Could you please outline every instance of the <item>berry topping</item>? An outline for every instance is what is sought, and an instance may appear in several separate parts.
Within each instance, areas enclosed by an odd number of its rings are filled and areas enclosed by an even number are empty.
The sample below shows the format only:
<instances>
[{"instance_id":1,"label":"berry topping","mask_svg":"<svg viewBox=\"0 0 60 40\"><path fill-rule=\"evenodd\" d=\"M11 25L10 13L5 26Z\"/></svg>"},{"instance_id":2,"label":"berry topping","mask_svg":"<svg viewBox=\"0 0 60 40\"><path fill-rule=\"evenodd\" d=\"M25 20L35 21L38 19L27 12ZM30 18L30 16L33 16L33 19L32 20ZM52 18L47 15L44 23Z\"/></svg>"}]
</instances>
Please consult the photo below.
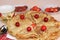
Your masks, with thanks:
<instances>
[{"instance_id":1,"label":"berry topping","mask_svg":"<svg viewBox=\"0 0 60 40\"><path fill-rule=\"evenodd\" d=\"M35 5L32 9L31 7L31 10L36 11L40 11L41 9L36 6Z\"/></svg>"},{"instance_id":2,"label":"berry topping","mask_svg":"<svg viewBox=\"0 0 60 40\"><path fill-rule=\"evenodd\" d=\"M30 32L31 31L31 27L27 27L27 31Z\"/></svg>"},{"instance_id":3,"label":"berry topping","mask_svg":"<svg viewBox=\"0 0 60 40\"><path fill-rule=\"evenodd\" d=\"M48 12L58 12L59 11L58 7L52 8L53 7L49 8L46 8L45 11Z\"/></svg>"},{"instance_id":4,"label":"berry topping","mask_svg":"<svg viewBox=\"0 0 60 40\"><path fill-rule=\"evenodd\" d=\"M2 16L1 12L0 14L0 18Z\"/></svg>"},{"instance_id":5,"label":"berry topping","mask_svg":"<svg viewBox=\"0 0 60 40\"><path fill-rule=\"evenodd\" d=\"M20 19L23 19L21 20L25 19L25 16L24 15L20 15Z\"/></svg>"},{"instance_id":6,"label":"berry topping","mask_svg":"<svg viewBox=\"0 0 60 40\"><path fill-rule=\"evenodd\" d=\"M40 15L36 14L35 13L34 18L38 19L40 17L38 16Z\"/></svg>"},{"instance_id":7,"label":"berry topping","mask_svg":"<svg viewBox=\"0 0 60 40\"><path fill-rule=\"evenodd\" d=\"M36 23L33 23L32 25L33 29L36 25Z\"/></svg>"},{"instance_id":8,"label":"berry topping","mask_svg":"<svg viewBox=\"0 0 60 40\"><path fill-rule=\"evenodd\" d=\"M50 8L46 8L45 10L46 12L50 12Z\"/></svg>"},{"instance_id":9,"label":"berry topping","mask_svg":"<svg viewBox=\"0 0 60 40\"><path fill-rule=\"evenodd\" d=\"M54 8L54 12L58 12L59 11L58 8Z\"/></svg>"},{"instance_id":10,"label":"berry topping","mask_svg":"<svg viewBox=\"0 0 60 40\"><path fill-rule=\"evenodd\" d=\"M15 8L15 12L21 12L26 11L28 7L26 6L18 6L16 7Z\"/></svg>"},{"instance_id":11,"label":"berry topping","mask_svg":"<svg viewBox=\"0 0 60 40\"><path fill-rule=\"evenodd\" d=\"M19 27L21 25L19 24L21 23L17 22L16 21L15 26Z\"/></svg>"},{"instance_id":12,"label":"berry topping","mask_svg":"<svg viewBox=\"0 0 60 40\"><path fill-rule=\"evenodd\" d=\"M54 8L50 8L50 12L54 12Z\"/></svg>"},{"instance_id":13,"label":"berry topping","mask_svg":"<svg viewBox=\"0 0 60 40\"><path fill-rule=\"evenodd\" d=\"M44 22L48 22L48 18L46 16L44 19Z\"/></svg>"},{"instance_id":14,"label":"berry topping","mask_svg":"<svg viewBox=\"0 0 60 40\"><path fill-rule=\"evenodd\" d=\"M47 29L45 25L41 26L41 31L45 31Z\"/></svg>"}]
</instances>

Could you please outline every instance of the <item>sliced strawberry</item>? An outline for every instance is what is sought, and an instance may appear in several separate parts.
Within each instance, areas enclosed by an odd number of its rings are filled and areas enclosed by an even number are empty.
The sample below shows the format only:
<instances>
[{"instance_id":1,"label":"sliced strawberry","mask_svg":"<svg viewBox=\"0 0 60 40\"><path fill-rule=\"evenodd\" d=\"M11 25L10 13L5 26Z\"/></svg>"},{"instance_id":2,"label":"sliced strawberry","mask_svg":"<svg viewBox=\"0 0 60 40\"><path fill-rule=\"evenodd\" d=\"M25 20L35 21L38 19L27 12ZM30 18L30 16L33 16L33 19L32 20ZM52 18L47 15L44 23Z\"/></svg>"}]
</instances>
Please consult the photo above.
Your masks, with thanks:
<instances>
[{"instance_id":1,"label":"sliced strawberry","mask_svg":"<svg viewBox=\"0 0 60 40\"><path fill-rule=\"evenodd\" d=\"M58 12L59 11L58 8L54 8L54 12Z\"/></svg>"},{"instance_id":2,"label":"sliced strawberry","mask_svg":"<svg viewBox=\"0 0 60 40\"><path fill-rule=\"evenodd\" d=\"M50 8L50 12L54 12L54 8Z\"/></svg>"},{"instance_id":3,"label":"sliced strawberry","mask_svg":"<svg viewBox=\"0 0 60 40\"><path fill-rule=\"evenodd\" d=\"M46 12L50 12L50 8L46 8L45 10Z\"/></svg>"},{"instance_id":4,"label":"sliced strawberry","mask_svg":"<svg viewBox=\"0 0 60 40\"><path fill-rule=\"evenodd\" d=\"M21 12L26 11L28 7L26 6L18 6L15 8L15 12Z\"/></svg>"},{"instance_id":5,"label":"sliced strawberry","mask_svg":"<svg viewBox=\"0 0 60 40\"><path fill-rule=\"evenodd\" d=\"M38 11L38 13L41 9L39 7L35 6L34 7L30 9L33 11Z\"/></svg>"}]
</instances>

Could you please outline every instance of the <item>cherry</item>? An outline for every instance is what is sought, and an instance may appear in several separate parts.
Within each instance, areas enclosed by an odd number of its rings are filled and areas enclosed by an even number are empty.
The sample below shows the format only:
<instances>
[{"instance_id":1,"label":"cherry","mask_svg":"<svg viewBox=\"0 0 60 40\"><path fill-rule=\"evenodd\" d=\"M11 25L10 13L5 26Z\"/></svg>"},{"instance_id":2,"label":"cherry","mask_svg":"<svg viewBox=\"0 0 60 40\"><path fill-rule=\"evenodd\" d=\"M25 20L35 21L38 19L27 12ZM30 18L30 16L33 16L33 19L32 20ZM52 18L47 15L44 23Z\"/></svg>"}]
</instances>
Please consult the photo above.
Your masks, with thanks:
<instances>
[{"instance_id":1,"label":"cherry","mask_svg":"<svg viewBox=\"0 0 60 40\"><path fill-rule=\"evenodd\" d=\"M47 29L45 25L41 26L41 31L45 31Z\"/></svg>"},{"instance_id":2,"label":"cherry","mask_svg":"<svg viewBox=\"0 0 60 40\"><path fill-rule=\"evenodd\" d=\"M17 22L16 21L15 26L19 27L21 25L19 24L21 23Z\"/></svg>"},{"instance_id":3,"label":"cherry","mask_svg":"<svg viewBox=\"0 0 60 40\"><path fill-rule=\"evenodd\" d=\"M46 16L44 19L44 22L48 22L48 18Z\"/></svg>"},{"instance_id":4,"label":"cherry","mask_svg":"<svg viewBox=\"0 0 60 40\"><path fill-rule=\"evenodd\" d=\"M20 15L20 19L23 19L21 20L25 19L25 16L24 15Z\"/></svg>"},{"instance_id":5,"label":"cherry","mask_svg":"<svg viewBox=\"0 0 60 40\"><path fill-rule=\"evenodd\" d=\"M30 32L31 31L31 27L27 27L27 31Z\"/></svg>"},{"instance_id":6,"label":"cherry","mask_svg":"<svg viewBox=\"0 0 60 40\"><path fill-rule=\"evenodd\" d=\"M38 16L40 15L36 14L35 13L34 18L38 19L40 17Z\"/></svg>"}]
</instances>

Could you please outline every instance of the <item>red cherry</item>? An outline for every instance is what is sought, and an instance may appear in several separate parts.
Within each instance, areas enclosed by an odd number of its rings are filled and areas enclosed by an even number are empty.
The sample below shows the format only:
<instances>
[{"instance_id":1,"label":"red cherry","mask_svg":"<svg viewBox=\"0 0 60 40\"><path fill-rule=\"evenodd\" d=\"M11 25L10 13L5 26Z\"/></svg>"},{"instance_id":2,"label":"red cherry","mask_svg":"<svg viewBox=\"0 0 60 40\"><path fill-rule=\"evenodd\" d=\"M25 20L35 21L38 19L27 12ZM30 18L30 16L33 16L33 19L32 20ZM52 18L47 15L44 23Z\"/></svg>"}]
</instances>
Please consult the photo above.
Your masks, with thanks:
<instances>
[{"instance_id":1,"label":"red cherry","mask_svg":"<svg viewBox=\"0 0 60 40\"><path fill-rule=\"evenodd\" d=\"M48 18L46 16L44 19L44 22L48 22Z\"/></svg>"},{"instance_id":2,"label":"red cherry","mask_svg":"<svg viewBox=\"0 0 60 40\"><path fill-rule=\"evenodd\" d=\"M24 15L20 15L20 19L23 19L21 20L25 19L25 16Z\"/></svg>"},{"instance_id":3,"label":"red cherry","mask_svg":"<svg viewBox=\"0 0 60 40\"><path fill-rule=\"evenodd\" d=\"M27 31L30 32L31 31L31 27L27 27Z\"/></svg>"},{"instance_id":4,"label":"red cherry","mask_svg":"<svg viewBox=\"0 0 60 40\"><path fill-rule=\"evenodd\" d=\"M36 14L35 13L34 18L38 19L40 17L38 16L40 15Z\"/></svg>"},{"instance_id":5,"label":"red cherry","mask_svg":"<svg viewBox=\"0 0 60 40\"><path fill-rule=\"evenodd\" d=\"M21 23L17 22L16 21L15 26L19 27L21 25L19 24Z\"/></svg>"},{"instance_id":6,"label":"red cherry","mask_svg":"<svg viewBox=\"0 0 60 40\"><path fill-rule=\"evenodd\" d=\"M41 26L41 31L45 31L47 29L45 25Z\"/></svg>"},{"instance_id":7,"label":"red cherry","mask_svg":"<svg viewBox=\"0 0 60 40\"><path fill-rule=\"evenodd\" d=\"M2 16L1 12L0 14L0 18Z\"/></svg>"}]
</instances>

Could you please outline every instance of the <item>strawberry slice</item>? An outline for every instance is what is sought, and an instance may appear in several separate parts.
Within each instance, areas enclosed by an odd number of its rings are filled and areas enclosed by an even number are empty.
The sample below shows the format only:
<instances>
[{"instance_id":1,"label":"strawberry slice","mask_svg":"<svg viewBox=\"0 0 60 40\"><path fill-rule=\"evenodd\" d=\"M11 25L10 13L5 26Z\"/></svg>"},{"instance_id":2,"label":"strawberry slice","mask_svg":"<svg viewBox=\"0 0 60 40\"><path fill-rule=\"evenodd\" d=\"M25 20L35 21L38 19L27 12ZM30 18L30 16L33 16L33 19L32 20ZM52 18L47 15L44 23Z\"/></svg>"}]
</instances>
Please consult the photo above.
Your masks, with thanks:
<instances>
[{"instance_id":1,"label":"strawberry slice","mask_svg":"<svg viewBox=\"0 0 60 40\"><path fill-rule=\"evenodd\" d=\"M46 8L45 10L46 12L50 12L50 8Z\"/></svg>"},{"instance_id":2,"label":"strawberry slice","mask_svg":"<svg viewBox=\"0 0 60 40\"><path fill-rule=\"evenodd\" d=\"M35 6L30 9L33 11L38 11L38 13L41 9L39 7Z\"/></svg>"},{"instance_id":3,"label":"strawberry slice","mask_svg":"<svg viewBox=\"0 0 60 40\"><path fill-rule=\"evenodd\" d=\"M58 12L59 11L58 8L54 8L54 12Z\"/></svg>"},{"instance_id":4,"label":"strawberry slice","mask_svg":"<svg viewBox=\"0 0 60 40\"><path fill-rule=\"evenodd\" d=\"M21 12L26 11L28 7L26 6L18 6L16 7L15 8L15 12Z\"/></svg>"}]
</instances>

